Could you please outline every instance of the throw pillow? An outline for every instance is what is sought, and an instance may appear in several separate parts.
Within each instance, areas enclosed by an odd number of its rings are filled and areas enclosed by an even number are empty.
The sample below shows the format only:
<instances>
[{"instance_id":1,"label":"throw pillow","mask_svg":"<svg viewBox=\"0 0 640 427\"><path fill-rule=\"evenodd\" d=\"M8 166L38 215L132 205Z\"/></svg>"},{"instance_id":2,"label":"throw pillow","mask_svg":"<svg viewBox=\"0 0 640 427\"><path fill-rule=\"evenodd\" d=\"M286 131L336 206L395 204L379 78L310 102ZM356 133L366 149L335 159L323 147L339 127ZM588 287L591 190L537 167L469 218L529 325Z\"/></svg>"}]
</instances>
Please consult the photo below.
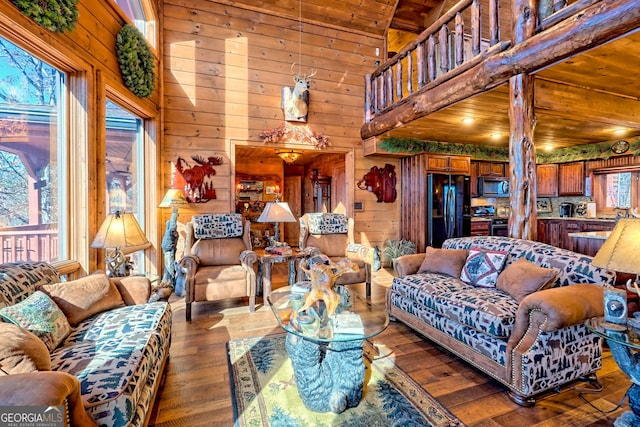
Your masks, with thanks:
<instances>
[{"instance_id":1,"label":"throw pillow","mask_svg":"<svg viewBox=\"0 0 640 427\"><path fill-rule=\"evenodd\" d=\"M471 248L460 276L462 281L474 286L491 288L495 287L497 278L504 265L508 253L503 251L484 250L476 248Z\"/></svg>"},{"instance_id":2,"label":"throw pillow","mask_svg":"<svg viewBox=\"0 0 640 427\"><path fill-rule=\"evenodd\" d=\"M51 370L51 361L49 351L44 343L32 333L13 324L4 322L0 322L0 364L1 368L0 375L26 373L37 371L47 371Z\"/></svg>"},{"instance_id":3,"label":"throw pillow","mask_svg":"<svg viewBox=\"0 0 640 427\"><path fill-rule=\"evenodd\" d=\"M98 313L106 311L117 307L121 307L125 305L117 288L104 273L98 273L83 277L77 280L55 284L51 284L40 286L39 289L51 297L56 304L64 313L71 325L75 326L84 320Z\"/></svg>"},{"instance_id":4,"label":"throw pillow","mask_svg":"<svg viewBox=\"0 0 640 427\"><path fill-rule=\"evenodd\" d=\"M505 268L503 272L498 276L496 286L498 289L508 293L516 299L519 303L528 295L537 291L548 288L553 286L559 274L558 269L545 268L537 265L521 257Z\"/></svg>"},{"instance_id":5,"label":"throw pillow","mask_svg":"<svg viewBox=\"0 0 640 427\"><path fill-rule=\"evenodd\" d=\"M433 272L436 273L442 273L456 278L460 278L461 272L468 255L468 251L463 249L439 249L431 247L427 247L425 257L417 273Z\"/></svg>"},{"instance_id":6,"label":"throw pillow","mask_svg":"<svg viewBox=\"0 0 640 427\"><path fill-rule=\"evenodd\" d=\"M70 332L70 326L68 321L64 314L51 299L51 298L41 291L35 291L34 293L19 303L0 309L0 316L6 321L12 323L28 330L44 342L50 352L54 350L64 339Z\"/></svg>"}]
</instances>

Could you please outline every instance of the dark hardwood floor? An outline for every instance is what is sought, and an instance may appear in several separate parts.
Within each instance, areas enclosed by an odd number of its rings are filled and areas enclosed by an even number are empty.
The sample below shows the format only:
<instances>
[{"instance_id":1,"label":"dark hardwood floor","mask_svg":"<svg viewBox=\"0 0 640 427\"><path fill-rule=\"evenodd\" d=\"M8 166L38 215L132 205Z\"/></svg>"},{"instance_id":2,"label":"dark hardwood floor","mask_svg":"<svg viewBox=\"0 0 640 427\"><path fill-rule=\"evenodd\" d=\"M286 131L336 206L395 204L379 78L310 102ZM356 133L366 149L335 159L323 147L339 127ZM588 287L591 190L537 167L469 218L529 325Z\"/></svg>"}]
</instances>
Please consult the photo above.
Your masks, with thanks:
<instances>
[{"instance_id":1,"label":"dark hardwood floor","mask_svg":"<svg viewBox=\"0 0 640 427\"><path fill-rule=\"evenodd\" d=\"M613 411L631 383L616 365L609 351L605 350L603 368L597 373L604 389L598 393L581 393L581 388L590 389L589 384L579 382L541 398L533 408L523 408L513 403L507 396L504 387L398 322L392 322L387 330L371 340L383 350L391 354L398 365L468 426L488 427L493 426L611 426L616 418L629 408L626 400L621 408L607 415L596 410ZM171 356L166 369L166 377L155 405L151 424L159 427L180 426L233 426L231 395L225 343L231 339L282 332L269 308L259 304L255 313L248 313L248 301L243 299L220 302L193 304L193 322L185 322L184 300L174 296L171 300L173 311L173 324ZM384 292L393 277L388 269L375 273L372 289L372 302L384 309ZM286 272L276 268L274 278L274 288L285 286ZM352 289L364 295L364 285L352 285Z\"/></svg>"}]
</instances>

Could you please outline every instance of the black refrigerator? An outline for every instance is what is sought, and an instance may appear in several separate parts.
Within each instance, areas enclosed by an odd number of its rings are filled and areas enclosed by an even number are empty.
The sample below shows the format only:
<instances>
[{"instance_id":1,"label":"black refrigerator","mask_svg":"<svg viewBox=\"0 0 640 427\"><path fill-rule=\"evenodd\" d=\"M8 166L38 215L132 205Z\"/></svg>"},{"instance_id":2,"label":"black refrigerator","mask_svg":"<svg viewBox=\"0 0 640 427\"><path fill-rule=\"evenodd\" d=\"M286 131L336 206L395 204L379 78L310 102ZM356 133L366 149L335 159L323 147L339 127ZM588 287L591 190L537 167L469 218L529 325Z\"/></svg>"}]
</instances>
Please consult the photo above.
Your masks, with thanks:
<instances>
[{"instance_id":1,"label":"black refrigerator","mask_svg":"<svg viewBox=\"0 0 640 427\"><path fill-rule=\"evenodd\" d=\"M465 175L457 175L428 173L427 178L427 245L440 248L447 238L469 236L471 231L470 201L471 201L470 177Z\"/></svg>"}]
</instances>

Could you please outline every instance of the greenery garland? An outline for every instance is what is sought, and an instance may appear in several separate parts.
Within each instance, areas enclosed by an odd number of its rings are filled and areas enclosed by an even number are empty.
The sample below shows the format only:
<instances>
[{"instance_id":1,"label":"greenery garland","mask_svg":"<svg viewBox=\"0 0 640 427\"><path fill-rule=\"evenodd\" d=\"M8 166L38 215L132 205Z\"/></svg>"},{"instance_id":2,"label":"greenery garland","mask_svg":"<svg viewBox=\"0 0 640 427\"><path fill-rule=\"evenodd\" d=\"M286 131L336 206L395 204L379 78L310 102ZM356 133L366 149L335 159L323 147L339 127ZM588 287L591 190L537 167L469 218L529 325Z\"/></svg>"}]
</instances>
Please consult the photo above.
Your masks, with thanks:
<instances>
[{"instance_id":1,"label":"greenery garland","mask_svg":"<svg viewBox=\"0 0 640 427\"><path fill-rule=\"evenodd\" d=\"M400 138L387 138L380 143L380 148L391 153L406 153L410 154L429 153L466 155L478 160L492 160L508 162L509 157L509 150L505 147L495 147L470 144L450 143L435 141L428 141ZM605 142L586 144L557 149L549 152L538 150L536 163L564 163L578 161L601 159L607 159L615 154L611 151L611 145L616 141L605 141ZM640 155L640 137L633 140L629 140L630 148L626 155Z\"/></svg>"},{"instance_id":2,"label":"greenery garland","mask_svg":"<svg viewBox=\"0 0 640 427\"><path fill-rule=\"evenodd\" d=\"M155 58L141 32L135 27L129 24L125 24L122 28L116 38L116 47L117 55L124 84L138 97L143 98L150 96L153 92L155 88L156 77L154 60Z\"/></svg>"},{"instance_id":3,"label":"greenery garland","mask_svg":"<svg viewBox=\"0 0 640 427\"><path fill-rule=\"evenodd\" d=\"M26 16L30 18L39 25L48 30L55 32L62 33L66 31L71 32L75 27L78 17L77 0L41 0L37 1L29 0L12 0L13 4Z\"/></svg>"}]
</instances>

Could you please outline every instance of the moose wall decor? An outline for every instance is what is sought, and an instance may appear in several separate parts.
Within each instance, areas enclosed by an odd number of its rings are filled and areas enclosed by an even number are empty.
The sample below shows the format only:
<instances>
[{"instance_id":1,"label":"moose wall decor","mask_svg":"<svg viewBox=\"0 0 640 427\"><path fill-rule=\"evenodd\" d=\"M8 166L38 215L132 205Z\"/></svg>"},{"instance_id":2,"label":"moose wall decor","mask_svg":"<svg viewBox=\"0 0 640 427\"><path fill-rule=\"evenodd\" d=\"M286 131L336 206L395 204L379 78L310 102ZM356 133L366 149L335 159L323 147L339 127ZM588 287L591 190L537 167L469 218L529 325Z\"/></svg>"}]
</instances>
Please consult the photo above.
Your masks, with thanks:
<instances>
[{"instance_id":1,"label":"moose wall decor","mask_svg":"<svg viewBox=\"0 0 640 427\"><path fill-rule=\"evenodd\" d=\"M282 107L284 114L284 121L307 122L309 99L309 79L315 75L318 71L312 71L310 75L305 74L301 78L300 74L295 74L293 70L295 63L293 63L291 67L295 84L294 88L288 87L282 87Z\"/></svg>"},{"instance_id":2,"label":"moose wall decor","mask_svg":"<svg viewBox=\"0 0 640 427\"><path fill-rule=\"evenodd\" d=\"M396 181L395 166L386 163L383 168L379 168L376 166L372 167L368 173L360 180L356 183L359 189L373 192L376 195L378 203L384 202L387 203L391 203L395 201L397 194L396 187Z\"/></svg>"},{"instance_id":3,"label":"moose wall decor","mask_svg":"<svg viewBox=\"0 0 640 427\"><path fill-rule=\"evenodd\" d=\"M176 163L176 175L180 177L180 182L184 187L185 195L189 203L202 203L216 198L216 194L212 178L216 173L214 166L222 164L222 158L218 156L209 156L206 160L201 156L195 154L192 158L196 164L192 166L180 156Z\"/></svg>"}]
</instances>

